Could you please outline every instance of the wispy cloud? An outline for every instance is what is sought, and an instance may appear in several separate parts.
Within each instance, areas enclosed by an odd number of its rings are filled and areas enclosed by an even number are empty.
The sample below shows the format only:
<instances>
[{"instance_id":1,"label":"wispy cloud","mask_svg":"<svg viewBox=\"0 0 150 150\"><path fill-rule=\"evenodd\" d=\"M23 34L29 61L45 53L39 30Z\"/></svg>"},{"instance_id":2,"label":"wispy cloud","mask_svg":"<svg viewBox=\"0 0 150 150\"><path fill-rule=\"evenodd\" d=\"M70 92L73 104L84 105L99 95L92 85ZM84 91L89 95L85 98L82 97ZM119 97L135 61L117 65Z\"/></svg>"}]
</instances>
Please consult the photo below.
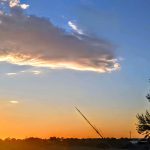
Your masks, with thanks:
<instances>
[{"instance_id":1,"label":"wispy cloud","mask_svg":"<svg viewBox=\"0 0 150 150\"><path fill-rule=\"evenodd\" d=\"M35 75L38 75L42 73L42 72L38 70L34 70L31 72Z\"/></svg>"},{"instance_id":2,"label":"wispy cloud","mask_svg":"<svg viewBox=\"0 0 150 150\"><path fill-rule=\"evenodd\" d=\"M17 75L17 73L6 73L7 76L12 76Z\"/></svg>"},{"instance_id":3,"label":"wispy cloud","mask_svg":"<svg viewBox=\"0 0 150 150\"><path fill-rule=\"evenodd\" d=\"M68 25L76 32L79 34L84 34L82 30L78 28L76 24L71 21L68 21Z\"/></svg>"},{"instance_id":4,"label":"wispy cloud","mask_svg":"<svg viewBox=\"0 0 150 150\"><path fill-rule=\"evenodd\" d=\"M35 75L38 75L44 73L40 70L26 70L19 72L22 73L31 73Z\"/></svg>"},{"instance_id":5,"label":"wispy cloud","mask_svg":"<svg viewBox=\"0 0 150 150\"><path fill-rule=\"evenodd\" d=\"M94 37L90 37L86 35L80 34L77 36L81 38L78 38L73 35L69 35L61 29L54 26L49 20L35 16L28 16L24 14L19 0L12 1L10 14L4 12L0 14L0 22L1 20L0 29L0 61L3 61L19 65L26 65L40 67L46 67L54 69L64 68L85 71L108 72L116 70L120 67L114 54L115 48L111 43L102 39L98 39ZM79 31L76 25L69 21L70 26L75 30L79 32Z\"/></svg>"},{"instance_id":6,"label":"wispy cloud","mask_svg":"<svg viewBox=\"0 0 150 150\"><path fill-rule=\"evenodd\" d=\"M24 75L37 75L44 74L45 70L44 68L35 67L21 66L15 65L4 63L0 63L0 67L1 67L0 71L0 75L3 76L8 76L12 77Z\"/></svg>"},{"instance_id":7,"label":"wispy cloud","mask_svg":"<svg viewBox=\"0 0 150 150\"><path fill-rule=\"evenodd\" d=\"M18 104L19 102L20 101L13 100L11 101L9 101L9 103L14 104Z\"/></svg>"},{"instance_id":8,"label":"wispy cloud","mask_svg":"<svg viewBox=\"0 0 150 150\"><path fill-rule=\"evenodd\" d=\"M29 74L38 75L42 74L42 71L38 70L27 70L18 72L5 73L6 76L14 76L18 75Z\"/></svg>"}]
</instances>

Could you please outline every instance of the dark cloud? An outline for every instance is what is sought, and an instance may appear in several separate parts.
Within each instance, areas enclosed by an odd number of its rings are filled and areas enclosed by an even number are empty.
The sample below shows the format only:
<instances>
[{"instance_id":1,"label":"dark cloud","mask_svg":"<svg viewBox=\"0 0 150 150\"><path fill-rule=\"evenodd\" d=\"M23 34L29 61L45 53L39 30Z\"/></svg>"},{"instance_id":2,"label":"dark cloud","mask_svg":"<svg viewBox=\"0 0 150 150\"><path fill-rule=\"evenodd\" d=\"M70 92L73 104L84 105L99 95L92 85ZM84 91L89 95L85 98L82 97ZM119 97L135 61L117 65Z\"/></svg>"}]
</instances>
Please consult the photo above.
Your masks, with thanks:
<instances>
[{"instance_id":1,"label":"dark cloud","mask_svg":"<svg viewBox=\"0 0 150 150\"><path fill-rule=\"evenodd\" d=\"M115 47L109 42L102 39L99 39L85 35L72 34L72 35L68 34L62 29L55 27L48 19L42 18L35 16L29 16L25 15L21 8L21 7L16 6L11 8L9 13L4 12L0 14L0 61L5 61L13 64L34 66L41 67L47 67L56 69L59 68L64 68L78 70L86 71L107 72L118 69L119 66L115 57L114 53Z\"/></svg>"}]
</instances>

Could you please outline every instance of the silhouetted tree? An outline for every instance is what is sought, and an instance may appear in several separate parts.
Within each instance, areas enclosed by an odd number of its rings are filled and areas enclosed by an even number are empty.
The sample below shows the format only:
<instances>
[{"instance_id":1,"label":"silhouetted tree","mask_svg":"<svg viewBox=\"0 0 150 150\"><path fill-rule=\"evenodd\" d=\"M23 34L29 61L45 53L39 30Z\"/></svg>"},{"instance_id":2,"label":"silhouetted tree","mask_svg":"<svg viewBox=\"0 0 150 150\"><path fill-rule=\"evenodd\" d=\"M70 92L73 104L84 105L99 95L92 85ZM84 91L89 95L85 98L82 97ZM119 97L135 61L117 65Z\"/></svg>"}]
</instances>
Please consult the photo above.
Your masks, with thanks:
<instances>
[{"instance_id":1,"label":"silhouetted tree","mask_svg":"<svg viewBox=\"0 0 150 150\"><path fill-rule=\"evenodd\" d=\"M147 110L145 114L138 115L140 114L137 115L138 122L137 129L138 133L146 135L145 136L145 138L149 138L150 136L150 114Z\"/></svg>"},{"instance_id":2,"label":"silhouetted tree","mask_svg":"<svg viewBox=\"0 0 150 150\"><path fill-rule=\"evenodd\" d=\"M145 138L150 138L150 111L149 113L147 109L145 114L137 114L137 116L136 116L138 120L137 129L138 133L141 134L145 135ZM150 103L150 93L148 93L146 97Z\"/></svg>"}]
</instances>

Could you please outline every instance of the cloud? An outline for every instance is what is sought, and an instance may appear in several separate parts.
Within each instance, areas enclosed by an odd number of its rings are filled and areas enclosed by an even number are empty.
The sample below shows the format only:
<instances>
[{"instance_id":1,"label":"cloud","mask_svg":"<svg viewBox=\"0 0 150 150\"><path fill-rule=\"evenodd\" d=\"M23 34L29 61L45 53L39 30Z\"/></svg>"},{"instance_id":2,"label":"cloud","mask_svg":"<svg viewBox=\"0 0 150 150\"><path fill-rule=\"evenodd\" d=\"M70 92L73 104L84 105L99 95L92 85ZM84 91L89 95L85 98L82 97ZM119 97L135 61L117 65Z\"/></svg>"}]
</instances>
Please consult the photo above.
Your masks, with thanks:
<instances>
[{"instance_id":1,"label":"cloud","mask_svg":"<svg viewBox=\"0 0 150 150\"><path fill-rule=\"evenodd\" d=\"M11 5L10 12L9 14L4 12L0 14L0 61L18 65L25 65L39 67L46 67L54 69L71 69L85 71L108 72L119 69L120 67L114 54L115 48L110 42L100 39L94 37L90 37L86 35L78 34L71 34L71 35L67 33L62 29L56 27L47 19L34 16L25 15L23 11L22 12L22 7L18 7L18 5L21 6L20 1L14 0ZM75 25L71 22L69 24L75 29Z\"/></svg>"},{"instance_id":2,"label":"cloud","mask_svg":"<svg viewBox=\"0 0 150 150\"><path fill-rule=\"evenodd\" d=\"M22 65L24 66L20 65L16 65L4 62L0 62L0 77L5 76L11 76L13 77L21 75L25 75L32 74L37 75L42 74L48 69L43 68L43 67L41 68L37 67L39 68L35 67L29 66Z\"/></svg>"},{"instance_id":3,"label":"cloud","mask_svg":"<svg viewBox=\"0 0 150 150\"><path fill-rule=\"evenodd\" d=\"M38 75L42 73L42 72L38 70L34 70L31 72L35 75Z\"/></svg>"},{"instance_id":4,"label":"cloud","mask_svg":"<svg viewBox=\"0 0 150 150\"><path fill-rule=\"evenodd\" d=\"M35 75L38 75L44 73L40 70L26 70L19 72L22 73L31 73Z\"/></svg>"},{"instance_id":5,"label":"cloud","mask_svg":"<svg viewBox=\"0 0 150 150\"><path fill-rule=\"evenodd\" d=\"M84 34L82 30L77 27L77 25L74 25L76 24L71 21L68 21L68 25L76 32L79 34Z\"/></svg>"},{"instance_id":6,"label":"cloud","mask_svg":"<svg viewBox=\"0 0 150 150\"><path fill-rule=\"evenodd\" d=\"M0 2L6 4L4 5L8 4L9 6L9 7L13 8L14 7L18 7L22 9L26 9L30 6L27 4L22 4L21 5L20 0L0 0Z\"/></svg>"},{"instance_id":7,"label":"cloud","mask_svg":"<svg viewBox=\"0 0 150 150\"><path fill-rule=\"evenodd\" d=\"M12 76L17 75L17 73L6 73L7 76Z\"/></svg>"},{"instance_id":8,"label":"cloud","mask_svg":"<svg viewBox=\"0 0 150 150\"><path fill-rule=\"evenodd\" d=\"M42 74L42 71L38 70L23 70L25 71L15 72L9 72L4 74L7 76L14 76L18 75L27 74L29 73L34 75L38 75Z\"/></svg>"},{"instance_id":9,"label":"cloud","mask_svg":"<svg viewBox=\"0 0 150 150\"><path fill-rule=\"evenodd\" d=\"M8 102L12 103L10 104L18 104L20 102L18 101L13 100Z\"/></svg>"},{"instance_id":10,"label":"cloud","mask_svg":"<svg viewBox=\"0 0 150 150\"><path fill-rule=\"evenodd\" d=\"M27 69L27 71L13 72L5 73L6 76L8 76L12 77L17 75L21 75L27 73L27 74L30 73L31 74L32 73L34 75L38 75L42 74L42 71L38 70L32 70L28 71Z\"/></svg>"},{"instance_id":11,"label":"cloud","mask_svg":"<svg viewBox=\"0 0 150 150\"><path fill-rule=\"evenodd\" d=\"M19 6L23 9L26 9L30 6L26 4L22 4Z\"/></svg>"}]
</instances>

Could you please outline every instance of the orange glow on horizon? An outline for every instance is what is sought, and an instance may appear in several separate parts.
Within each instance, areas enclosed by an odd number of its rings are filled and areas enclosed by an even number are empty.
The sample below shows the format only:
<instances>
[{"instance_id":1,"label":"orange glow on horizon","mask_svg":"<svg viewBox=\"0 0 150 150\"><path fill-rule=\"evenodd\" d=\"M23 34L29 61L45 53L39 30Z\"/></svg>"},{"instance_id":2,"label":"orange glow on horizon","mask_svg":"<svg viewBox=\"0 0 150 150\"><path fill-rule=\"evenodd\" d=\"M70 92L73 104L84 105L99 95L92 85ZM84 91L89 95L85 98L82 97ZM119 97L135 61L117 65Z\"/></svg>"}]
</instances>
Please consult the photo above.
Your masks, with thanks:
<instances>
[{"instance_id":1,"label":"orange glow on horizon","mask_svg":"<svg viewBox=\"0 0 150 150\"><path fill-rule=\"evenodd\" d=\"M100 138L95 132L91 127L86 126L82 125L81 127L77 126L71 126L71 122L67 127L67 123L66 122L66 126L61 126L53 124L52 125L44 123L40 123L40 122L34 120L34 124L33 121L31 124L23 122L24 121L19 120L15 120L12 118L13 119L9 119L2 121L1 122L0 131L1 133L0 138L4 139L5 138L9 137L14 138L21 138L21 139L29 137L35 137L44 138L55 137L74 138ZM109 131L108 128L100 127L103 129L102 132L104 137L115 138L129 138L129 130L126 129L121 127L119 128L109 128ZM132 131L132 138L139 138L143 136L139 135L135 129L134 128Z\"/></svg>"},{"instance_id":2,"label":"orange glow on horizon","mask_svg":"<svg viewBox=\"0 0 150 150\"><path fill-rule=\"evenodd\" d=\"M83 118L80 117L78 113L73 110L73 111L68 114L67 112L65 113L60 112L55 110L55 109L50 110L46 110L45 105L42 109L41 104L40 103L30 105L25 103L25 102L12 100L8 100L4 99L6 100L1 101L0 111L1 115L0 125L0 134L1 132L0 138L4 139L5 138L9 137L14 138L19 138L24 139L22 138L32 137L47 138L55 136L55 137L74 138L99 138L99 137L95 132L86 122ZM89 118L90 121L100 130L101 130L104 137L110 137L119 138L123 137L125 138L129 138L129 131L133 132L132 133L132 137L136 138L143 137L137 133L135 123L136 123L136 119L135 118L129 127L129 122L128 122L120 117L117 121L113 121L114 119L115 118L109 119L107 119L106 116L101 115L98 115L98 119L94 119L94 121ZM36 110L33 109L36 108Z\"/></svg>"}]
</instances>

